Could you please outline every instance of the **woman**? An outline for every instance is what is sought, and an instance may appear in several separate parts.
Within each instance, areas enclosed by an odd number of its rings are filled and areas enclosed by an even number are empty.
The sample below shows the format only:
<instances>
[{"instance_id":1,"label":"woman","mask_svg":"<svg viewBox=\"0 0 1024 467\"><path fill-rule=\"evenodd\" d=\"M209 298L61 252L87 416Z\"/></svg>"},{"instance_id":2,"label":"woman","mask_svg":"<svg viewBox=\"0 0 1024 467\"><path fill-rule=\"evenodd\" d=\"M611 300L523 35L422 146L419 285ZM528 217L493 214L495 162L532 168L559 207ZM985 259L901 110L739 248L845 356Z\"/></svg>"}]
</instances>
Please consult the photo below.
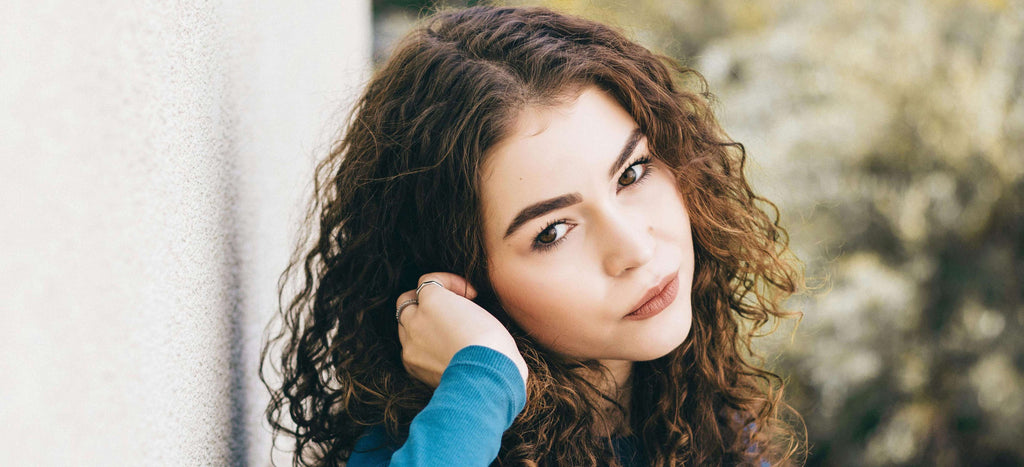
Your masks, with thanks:
<instances>
[{"instance_id":1,"label":"woman","mask_svg":"<svg viewBox=\"0 0 1024 467\"><path fill-rule=\"evenodd\" d=\"M782 381L750 363L750 337L773 318L786 316L779 303L796 289L797 273L784 259L788 247L773 205L752 192L743 174L744 147L729 140L713 118L702 77L655 55L604 25L538 8L478 7L435 15L407 37L369 83L342 138L318 169L316 203L309 217L314 243L301 251L283 277L282 296L290 278L298 280L298 292L283 309L281 332L264 348L264 359L279 365L284 381L272 387L268 418L275 430L296 438L296 465L488 465L720 465L786 463L797 449L780 417Z\"/></svg>"}]
</instances>

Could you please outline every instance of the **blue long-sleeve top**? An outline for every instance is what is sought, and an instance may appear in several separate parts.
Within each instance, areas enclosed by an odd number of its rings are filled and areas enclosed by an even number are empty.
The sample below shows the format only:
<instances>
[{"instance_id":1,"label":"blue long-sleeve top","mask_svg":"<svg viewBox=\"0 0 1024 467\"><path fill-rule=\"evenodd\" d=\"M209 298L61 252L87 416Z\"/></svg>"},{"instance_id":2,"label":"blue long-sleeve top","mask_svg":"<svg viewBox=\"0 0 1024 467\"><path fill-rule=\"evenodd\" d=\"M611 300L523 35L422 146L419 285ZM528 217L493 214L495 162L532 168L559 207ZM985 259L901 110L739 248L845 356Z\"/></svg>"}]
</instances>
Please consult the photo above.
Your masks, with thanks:
<instances>
[{"instance_id":1,"label":"blue long-sleeve top","mask_svg":"<svg viewBox=\"0 0 1024 467\"><path fill-rule=\"evenodd\" d=\"M455 354L443 373L442 377L429 402L411 423L407 440L397 450L381 425L371 428L358 440L348 462L348 467L379 466L487 466L496 458L500 448L502 436L525 406L526 400L525 384L516 366L510 358L495 350L481 346L468 346Z\"/></svg>"}]
</instances>

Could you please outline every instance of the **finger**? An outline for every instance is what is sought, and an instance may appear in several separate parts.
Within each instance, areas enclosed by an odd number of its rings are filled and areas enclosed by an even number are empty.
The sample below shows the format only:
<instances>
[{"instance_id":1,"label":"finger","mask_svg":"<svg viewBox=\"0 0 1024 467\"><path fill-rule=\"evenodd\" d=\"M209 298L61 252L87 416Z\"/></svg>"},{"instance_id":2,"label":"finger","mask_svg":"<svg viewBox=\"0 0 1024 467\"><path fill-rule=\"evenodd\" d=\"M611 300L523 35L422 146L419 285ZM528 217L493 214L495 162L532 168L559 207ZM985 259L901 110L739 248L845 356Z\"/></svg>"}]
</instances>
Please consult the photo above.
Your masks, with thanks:
<instances>
[{"instance_id":1,"label":"finger","mask_svg":"<svg viewBox=\"0 0 1024 467\"><path fill-rule=\"evenodd\" d=\"M422 284L427 281L433 280L442 284L444 288L450 291L472 300L477 296L477 292L473 286L469 284L467 280L461 276L452 273L442 272L432 272L424 275L420 277L418 284ZM427 293L427 289L435 287L428 286L421 290L421 295Z\"/></svg>"},{"instance_id":2,"label":"finger","mask_svg":"<svg viewBox=\"0 0 1024 467\"><path fill-rule=\"evenodd\" d=\"M400 330L401 332L402 324L402 317L418 305L415 302L410 304L406 302L417 299L415 291L408 291L398 296L400 297L396 300L395 308L396 318L398 322Z\"/></svg>"},{"instance_id":3,"label":"finger","mask_svg":"<svg viewBox=\"0 0 1024 467\"><path fill-rule=\"evenodd\" d=\"M405 292L398 296L395 303L396 307L402 303L408 300L417 298L416 295L415 290L410 290Z\"/></svg>"},{"instance_id":4,"label":"finger","mask_svg":"<svg viewBox=\"0 0 1024 467\"><path fill-rule=\"evenodd\" d=\"M398 334L400 346L403 352L403 360L404 358L404 353L406 349L408 342L410 338L408 331L402 323L401 318L398 322ZM406 309L402 312L404 313L411 310ZM402 318L402 316L399 317Z\"/></svg>"}]
</instances>

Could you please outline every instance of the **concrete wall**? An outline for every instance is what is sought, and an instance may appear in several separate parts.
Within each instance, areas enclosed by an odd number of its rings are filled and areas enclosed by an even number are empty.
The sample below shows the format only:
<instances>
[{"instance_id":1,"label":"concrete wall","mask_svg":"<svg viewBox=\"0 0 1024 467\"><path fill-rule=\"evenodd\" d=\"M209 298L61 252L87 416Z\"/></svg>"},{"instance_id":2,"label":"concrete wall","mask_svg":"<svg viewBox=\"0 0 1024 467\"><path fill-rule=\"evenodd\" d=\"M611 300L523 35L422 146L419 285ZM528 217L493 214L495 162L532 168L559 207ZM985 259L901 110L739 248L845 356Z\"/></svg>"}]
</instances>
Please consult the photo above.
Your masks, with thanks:
<instances>
[{"instance_id":1,"label":"concrete wall","mask_svg":"<svg viewBox=\"0 0 1024 467\"><path fill-rule=\"evenodd\" d=\"M299 2L242 0L234 2L100 0L92 2L55 1L5 3L0 20L0 422L0 465L266 465L269 458L269 431L261 420L266 397L255 373L262 330L276 307L276 278L287 262L315 159L323 153L366 74L370 47L369 0Z\"/></svg>"}]
</instances>

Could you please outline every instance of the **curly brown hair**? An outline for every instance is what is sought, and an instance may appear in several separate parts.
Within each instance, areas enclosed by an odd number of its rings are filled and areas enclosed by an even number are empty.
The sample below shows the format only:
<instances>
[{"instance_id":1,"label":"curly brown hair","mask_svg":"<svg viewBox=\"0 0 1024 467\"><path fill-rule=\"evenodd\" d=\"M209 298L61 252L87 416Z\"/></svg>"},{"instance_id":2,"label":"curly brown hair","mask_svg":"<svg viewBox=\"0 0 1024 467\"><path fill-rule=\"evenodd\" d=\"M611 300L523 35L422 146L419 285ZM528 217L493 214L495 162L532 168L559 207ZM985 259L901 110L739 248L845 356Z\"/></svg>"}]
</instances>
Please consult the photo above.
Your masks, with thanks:
<instances>
[{"instance_id":1,"label":"curly brown hair","mask_svg":"<svg viewBox=\"0 0 1024 467\"><path fill-rule=\"evenodd\" d=\"M395 297L412 287L421 274L439 270L461 273L481 292L477 301L509 327L529 367L527 406L504 435L498 460L501 465L593 465L615 463L609 439L592 435L604 402L615 402L578 369L602 370L596 361L573 361L539 346L505 314L489 285L479 202L480 169L489 149L507 135L517 114L529 105L556 105L586 86L601 87L630 113L649 142L652 153L672 168L691 218L696 264L692 290L693 326L687 342L660 359L634 364L630 410L628 420L650 465L736 465L763 460L788 464L801 445L781 415L783 381L759 366L750 340L767 325L790 315L780 303L797 289L800 275L789 259L787 233L779 226L776 206L753 193L744 175L745 147L729 139L713 115L706 83L697 72L653 53L605 25L541 8L478 7L435 14L408 35L370 82L351 115L345 132L317 169L315 195L305 226L307 243L300 246L280 281L281 315L262 352L261 375L272 396L266 415L277 436L283 433L296 438L295 465L336 465L348 458L358 437L369 427L381 425L395 441L406 438L411 420L428 402L433 390L404 371L394 312ZM282 377L268 376L267 364Z\"/></svg>"}]
</instances>

